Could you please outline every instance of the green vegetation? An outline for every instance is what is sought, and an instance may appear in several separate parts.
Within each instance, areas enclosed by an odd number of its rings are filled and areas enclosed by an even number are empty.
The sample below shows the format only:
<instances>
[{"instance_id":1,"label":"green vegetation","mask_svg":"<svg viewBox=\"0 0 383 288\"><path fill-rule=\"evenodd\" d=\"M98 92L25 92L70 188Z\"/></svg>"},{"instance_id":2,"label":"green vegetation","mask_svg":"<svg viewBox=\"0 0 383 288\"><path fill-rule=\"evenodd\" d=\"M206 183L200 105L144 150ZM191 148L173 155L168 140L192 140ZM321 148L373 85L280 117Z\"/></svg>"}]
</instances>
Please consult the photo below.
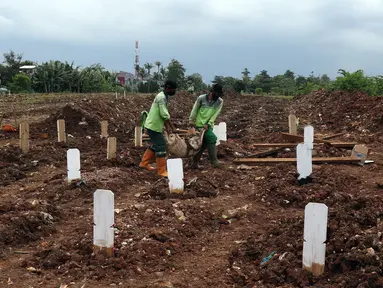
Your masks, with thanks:
<instances>
[{"instance_id":1,"label":"green vegetation","mask_svg":"<svg viewBox=\"0 0 383 288\"><path fill-rule=\"evenodd\" d=\"M0 87L5 86L14 93L47 93L68 92L79 93L136 91L142 93L153 93L159 91L161 85L166 78L176 81L181 89L197 93L208 89L209 85L203 82L202 76L197 73L186 75L186 68L177 60L173 58L165 68L159 60L153 63L146 63L141 67L137 67L139 78L123 87L117 79L117 73L108 71L101 64L95 64L88 67L78 67L72 63L57 61L44 62L31 71L23 72L19 68L24 65L34 65L33 61L23 60L21 55L12 51L4 54L3 64L0 64ZM332 80L327 75L315 76L313 72L307 77L300 75L296 76L293 71L288 70L283 74L271 77L265 69L252 77L250 70L246 68L241 72L242 78L215 76L213 83L220 83L227 89L231 89L244 94L276 96L289 98L296 95L305 94L318 89L353 91L362 91L373 96L383 95L383 76L367 76L361 69L354 72L348 72L342 69L338 71L339 76Z\"/></svg>"}]
</instances>

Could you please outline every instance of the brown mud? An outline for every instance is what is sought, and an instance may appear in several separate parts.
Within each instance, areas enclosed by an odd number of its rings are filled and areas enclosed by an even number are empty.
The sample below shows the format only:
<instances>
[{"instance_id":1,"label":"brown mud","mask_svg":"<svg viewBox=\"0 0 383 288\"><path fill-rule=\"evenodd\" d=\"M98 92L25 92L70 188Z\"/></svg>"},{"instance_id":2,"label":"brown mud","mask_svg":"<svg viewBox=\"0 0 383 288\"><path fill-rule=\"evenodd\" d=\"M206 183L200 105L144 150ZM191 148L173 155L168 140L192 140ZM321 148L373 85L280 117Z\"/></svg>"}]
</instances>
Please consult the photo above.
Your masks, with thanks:
<instances>
[{"instance_id":1,"label":"brown mud","mask_svg":"<svg viewBox=\"0 0 383 288\"><path fill-rule=\"evenodd\" d=\"M362 95L320 91L291 100L232 95L226 96L224 109L217 122L227 121L228 141L218 146L218 156L223 166L213 170L204 154L201 170L191 170L185 159L185 194L170 194L167 181L150 172L139 169L138 164L146 147L137 148L133 146L134 131L143 110L149 110L153 96L130 95L125 99L104 96L99 98L81 95L57 106L52 99L43 109L28 110L24 113L37 121L31 121L30 153L24 154L18 150L18 133L0 133L0 204L0 287L72 287L360 287L383 287L383 249L382 245L383 215L381 164L382 157L379 100ZM262 142L284 142L279 133L288 131L288 115L293 112L300 118L301 124L312 123L317 134L326 135L345 132L342 136L331 141L357 141L368 144L371 151L369 158L376 162L363 167L356 165L313 165L312 183L298 186L295 165L283 164L239 167L231 162L235 158L249 155L269 149L254 149L251 144ZM324 274L317 277L302 269L302 262L304 207L308 202L320 202L329 206L329 213ZM93 252L93 194L96 189L109 189L115 193L115 242L114 257L109 258ZM185 129L195 97L181 94L171 99L170 112L177 127ZM81 168L83 181L69 186L66 181L66 152L68 148L78 148L81 152ZM109 135L117 137L117 159L110 161L106 159L106 140L100 138L100 124L102 120L109 120ZM350 150L319 146L314 149L315 157L350 156ZM57 142L57 119L65 119L68 142L64 145ZM271 157L295 157L295 149L284 149ZM274 257L261 265L263 259L275 251ZM12 121L12 115L5 116L3 121ZM42 139L40 133L48 133L48 138Z\"/></svg>"}]
</instances>

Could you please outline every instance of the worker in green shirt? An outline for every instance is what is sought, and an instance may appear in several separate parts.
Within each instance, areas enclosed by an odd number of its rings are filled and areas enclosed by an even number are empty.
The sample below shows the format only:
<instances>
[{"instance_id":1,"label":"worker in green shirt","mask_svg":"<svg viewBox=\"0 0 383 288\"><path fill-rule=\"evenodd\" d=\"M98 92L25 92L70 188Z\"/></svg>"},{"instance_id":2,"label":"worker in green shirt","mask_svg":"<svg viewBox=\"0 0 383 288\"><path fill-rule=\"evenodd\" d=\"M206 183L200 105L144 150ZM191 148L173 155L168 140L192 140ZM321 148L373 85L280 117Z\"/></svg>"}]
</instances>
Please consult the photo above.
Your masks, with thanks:
<instances>
[{"instance_id":1,"label":"worker in green shirt","mask_svg":"<svg viewBox=\"0 0 383 288\"><path fill-rule=\"evenodd\" d=\"M211 89L210 93L199 96L196 101L191 112L189 120L190 120L189 125L194 126L200 131L205 128L205 132L201 149L193 158L192 168L198 168L198 163L205 149L207 148L211 164L215 167L219 167L219 162L217 159L217 152L216 148L217 136L213 132L214 123L221 111L223 106L223 99L221 98L223 95L223 90L222 85L218 84L214 84Z\"/></svg>"},{"instance_id":2,"label":"worker in green shirt","mask_svg":"<svg viewBox=\"0 0 383 288\"><path fill-rule=\"evenodd\" d=\"M165 177L168 177L166 166L166 143L163 134L164 127L170 134L175 129L170 120L170 115L168 111L168 97L176 94L177 84L173 81L167 80L164 85L164 90L156 96L152 104L144 125L151 142L152 142L152 146L146 150L139 166L150 171L156 170L149 164L156 158L156 162L158 175Z\"/></svg>"}]
</instances>

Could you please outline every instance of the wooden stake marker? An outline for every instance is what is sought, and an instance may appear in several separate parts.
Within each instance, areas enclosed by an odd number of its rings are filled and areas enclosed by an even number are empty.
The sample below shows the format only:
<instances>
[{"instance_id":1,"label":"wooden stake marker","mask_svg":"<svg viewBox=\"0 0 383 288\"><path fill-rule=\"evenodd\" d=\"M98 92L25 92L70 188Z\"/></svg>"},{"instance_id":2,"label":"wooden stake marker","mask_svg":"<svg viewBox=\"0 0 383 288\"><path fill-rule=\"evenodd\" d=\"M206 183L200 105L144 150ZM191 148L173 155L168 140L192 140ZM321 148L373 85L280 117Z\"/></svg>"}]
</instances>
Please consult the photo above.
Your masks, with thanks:
<instances>
[{"instance_id":1,"label":"wooden stake marker","mask_svg":"<svg viewBox=\"0 0 383 288\"><path fill-rule=\"evenodd\" d=\"M101 138L108 138L108 121L105 120L100 122L101 128Z\"/></svg>"},{"instance_id":2,"label":"wooden stake marker","mask_svg":"<svg viewBox=\"0 0 383 288\"><path fill-rule=\"evenodd\" d=\"M135 147L142 147L142 127L140 126L136 126L135 129Z\"/></svg>"},{"instance_id":3,"label":"wooden stake marker","mask_svg":"<svg viewBox=\"0 0 383 288\"><path fill-rule=\"evenodd\" d=\"M29 124L26 122L22 122L21 124L20 122L19 129L20 144L20 149L21 149L23 153L27 153L29 150Z\"/></svg>"},{"instance_id":4,"label":"wooden stake marker","mask_svg":"<svg viewBox=\"0 0 383 288\"><path fill-rule=\"evenodd\" d=\"M62 142L66 143L66 137L65 124L65 120L61 119L59 119L58 121L57 119L57 124L58 138L58 142Z\"/></svg>"},{"instance_id":5,"label":"wooden stake marker","mask_svg":"<svg viewBox=\"0 0 383 288\"><path fill-rule=\"evenodd\" d=\"M116 137L109 137L107 141L107 158L108 160L115 159L116 157L117 141Z\"/></svg>"},{"instance_id":6,"label":"wooden stake marker","mask_svg":"<svg viewBox=\"0 0 383 288\"><path fill-rule=\"evenodd\" d=\"M312 273L313 275L318 276L324 273L325 263L326 242L328 212L328 208L325 204L317 203L308 203L305 208L304 232L303 255L303 268Z\"/></svg>"},{"instance_id":7,"label":"wooden stake marker","mask_svg":"<svg viewBox=\"0 0 383 288\"><path fill-rule=\"evenodd\" d=\"M94 192L94 215L93 238L93 249L95 253L101 252L110 257L114 255L114 195L112 191L99 189Z\"/></svg>"},{"instance_id":8,"label":"wooden stake marker","mask_svg":"<svg viewBox=\"0 0 383 288\"><path fill-rule=\"evenodd\" d=\"M291 116L290 114L288 118L289 128L289 134L296 135L297 135L297 121L296 116L291 114Z\"/></svg>"}]
</instances>

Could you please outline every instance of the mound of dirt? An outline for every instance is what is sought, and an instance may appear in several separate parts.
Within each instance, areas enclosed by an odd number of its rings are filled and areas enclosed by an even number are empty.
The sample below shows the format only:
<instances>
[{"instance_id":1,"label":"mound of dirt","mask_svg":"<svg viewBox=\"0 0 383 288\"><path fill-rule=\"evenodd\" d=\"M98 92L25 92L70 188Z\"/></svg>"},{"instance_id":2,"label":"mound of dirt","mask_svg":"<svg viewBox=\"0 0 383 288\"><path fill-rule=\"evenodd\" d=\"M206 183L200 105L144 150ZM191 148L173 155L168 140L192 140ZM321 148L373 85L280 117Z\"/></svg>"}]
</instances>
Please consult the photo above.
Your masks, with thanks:
<instances>
[{"instance_id":1,"label":"mound of dirt","mask_svg":"<svg viewBox=\"0 0 383 288\"><path fill-rule=\"evenodd\" d=\"M50 135L56 137L57 133L57 120L61 119L65 119L65 125L66 133L73 135L84 134L100 134L100 121L107 120L109 125L108 130L110 136L119 136L121 140L134 135L134 127L140 123L142 111L149 111L155 95L151 95L135 97L132 94L125 99L121 99L104 101L98 98L84 98L78 101L70 103L51 114L46 120L32 126L32 131L36 133L50 133ZM184 93L180 93L169 99L169 111L174 121L175 125L186 125L188 120L189 114L196 99L191 95L187 95Z\"/></svg>"},{"instance_id":2,"label":"mound of dirt","mask_svg":"<svg viewBox=\"0 0 383 288\"><path fill-rule=\"evenodd\" d=\"M306 95L299 96L295 98L289 110L290 113L293 113L299 117L301 123L310 123L315 125L322 130L327 131L331 131L335 133L340 132L356 132L362 136L368 136L375 133L380 133L383 122L383 116L382 112L383 102L383 97L372 97L362 92L349 92L339 91L331 92L323 90L319 90Z\"/></svg>"},{"instance_id":3,"label":"mound of dirt","mask_svg":"<svg viewBox=\"0 0 383 288\"><path fill-rule=\"evenodd\" d=\"M26 172L34 170L37 164L37 163L33 161L30 155L22 154L22 151L17 147L10 146L6 147L0 148L0 186L6 186L10 184L14 181L22 179L26 177Z\"/></svg>"},{"instance_id":4,"label":"mound of dirt","mask_svg":"<svg viewBox=\"0 0 383 288\"><path fill-rule=\"evenodd\" d=\"M326 250L326 263L325 274L319 277L315 277L301 269L302 262L303 232L304 219L303 215L279 221L273 225L264 234L253 233L242 247L233 250L229 259L233 278L238 284L245 285L254 284L261 280L263 284L274 285L291 284L297 287L305 287L309 286L322 287L382 287L383 282L381 277L382 269L381 257L383 256L381 230L383 225L378 219L381 212L378 204L371 198L359 197L361 198L344 202L339 208L330 210L329 215L328 230ZM262 260L274 251L277 253L267 263L261 265ZM357 202L361 205L353 205Z\"/></svg>"}]
</instances>

